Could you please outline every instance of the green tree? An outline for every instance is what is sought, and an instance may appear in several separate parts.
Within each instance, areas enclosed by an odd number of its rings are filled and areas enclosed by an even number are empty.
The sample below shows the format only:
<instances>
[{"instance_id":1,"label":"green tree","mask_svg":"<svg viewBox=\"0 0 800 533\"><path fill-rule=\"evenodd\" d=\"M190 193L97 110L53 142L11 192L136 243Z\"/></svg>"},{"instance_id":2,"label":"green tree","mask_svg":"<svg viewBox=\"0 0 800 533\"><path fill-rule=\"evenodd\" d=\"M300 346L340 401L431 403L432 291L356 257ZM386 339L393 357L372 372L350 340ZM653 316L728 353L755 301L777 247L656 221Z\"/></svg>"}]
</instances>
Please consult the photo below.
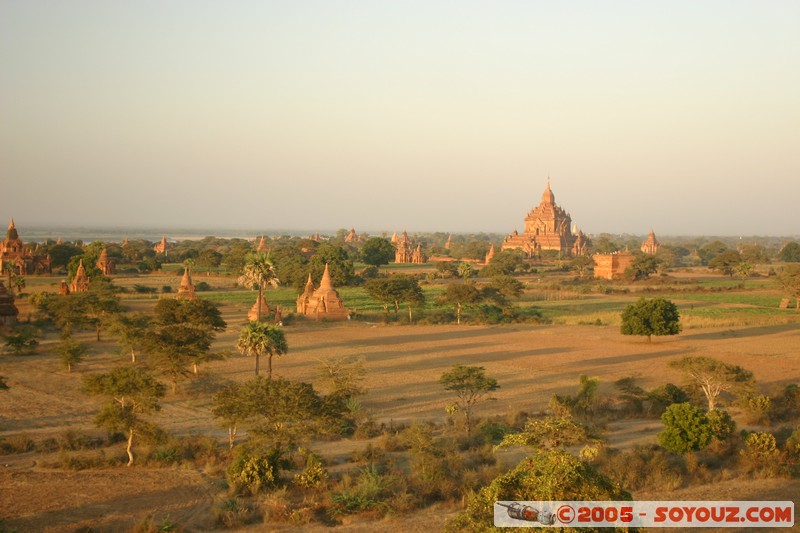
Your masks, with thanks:
<instances>
[{"instance_id":1,"label":"green tree","mask_svg":"<svg viewBox=\"0 0 800 533\"><path fill-rule=\"evenodd\" d=\"M493 526L494 509L496 501L629 501L633 498L615 482L597 471L594 467L565 451L557 449L538 449L509 471L495 478L489 485L482 488L470 499L464 512L446 523L445 531L451 533L467 531L477 533L502 530ZM588 531L587 527L579 529L567 527L558 529L562 532ZM601 531L627 531L627 528L618 528L614 530L605 529Z\"/></svg>"},{"instance_id":2,"label":"green tree","mask_svg":"<svg viewBox=\"0 0 800 533\"><path fill-rule=\"evenodd\" d=\"M336 286L342 286L352 284L355 277L354 265L347 251L343 246L327 243L322 243L317 247L316 252L311 258L308 263L308 270L310 270L313 279L321 279L325 266L328 265L332 283Z\"/></svg>"},{"instance_id":3,"label":"green tree","mask_svg":"<svg viewBox=\"0 0 800 533\"><path fill-rule=\"evenodd\" d=\"M143 349L147 331L151 326L151 318L147 314L141 313L135 313L131 314L120 314L116 315L109 325L109 332L116 337L119 344L122 349L130 353L132 363L136 363L137 353Z\"/></svg>"},{"instance_id":4,"label":"green tree","mask_svg":"<svg viewBox=\"0 0 800 533\"><path fill-rule=\"evenodd\" d=\"M520 250L504 250L495 254L488 265L481 269L481 275L487 277L491 277L499 275L511 275L517 272L525 269L526 263Z\"/></svg>"},{"instance_id":5,"label":"green tree","mask_svg":"<svg viewBox=\"0 0 800 533\"><path fill-rule=\"evenodd\" d=\"M101 341L101 330L103 326L111 322L113 316L121 312L121 303L117 294L117 289L109 282L105 282L98 280L91 285L88 292L69 295L81 300L80 305L88 323L95 327L97 341Z\"/></svg>"},{"instance_id":6,"label":"green tree","mask_svg":"<svg viewBox=\"0 0 800 533\"><path fill-rule=\"evenodd\" d=\"M451 370L444 373L440 378L439 382L446 390L454 393L457 398L455 405L464 413L466 431L470 436L472 428L472 413L475 405L491 392L500 388L495 378L486 377L484 367L479 367L459 365L455 365Z\"/></svg>"},{"instance_id":7,"label":"green tree","mask_svg":"<svg viewBox=\"0 0 800 533\"><path fill-rule=\"evenodd\" d=\"M648 342L651 342L651 336L675 335L681 332L681 326L677 306L671 301L661 298L646 299L641 297L635 304L628 305L621 315L621 334L626 335L638 335L647 336Z\"/></svg>"},{"instance_id":8,"label":"green tree","mask_svg":"<svg viewBox=\"0 0 800 533\"><path fill-rule=\"evenodd\" d=\"M586 427L576 422L570 415L565 416L552 416L529 418L522 432L507 434L497 448L512 446L531 446L538 449L543 448L557 448L574 445L590 440Z\"/></svg>"},{"instance_id":9,"label":"green tree","mask_svg":"<svg viewBox=\"0 0 800 533\"><path fill-rule=\"evenodd\" d=\"M152 322L155 327L144 332L143 347L148 356L148 362L171 380L173 394L176 390L178 378L189 374L187 368L191 363L194 374L198 374L198 365L203 362L220 356L209 351L217 333L224 330L226 325L216 304L203 299L191 300L161 299L156 305Z\"/></svg>"},{"instance_id":10,"label":"green tree","mask_svg":"<svg viewBox=\"0 0 800 533\"><path fill-rule=\"evenodd\" d=\"M255 356L255 375L259 376L259 366L260 356L266 354L268 357L268 380L272 380L272 359L273 355L282 355L288 352L288 347L283 330L277 326L270 324L251 321L242 328L236 346L237 350L244 355L251 355Z\"/></svg>"},{"instance_id":11,"label":"green tree","mask_svg":"<svg viewBox=\"0 0 800 533\"><path fill-rule=\"evenodd\" d=\"M577 272L580 277L584 276L589 269L593 268L594 264L594 260L589 256L584 255L580 255L572 259L570 263L570 267Z\"/></svg>"},{"instance_id":12,"label":"green tree","mask_svg":"<svg viewBox=\"0 0 800 533\"><path fill-rule=\"evenodd\" d=\"M508 275L498 275L491 278L489 285L490 288L496 290L504 299L511 300L519 298L524 293L524 286L520 281L513 277Z\"/></svg>"},{"instance_id":13,"label":"green tree","mask_svg":"<svg viewBox=\"0 0 800 533\"><path fill-rule=\"evenodd\" d=\"M737 272L737 268L742 262L742 258L738 251L732 250L728 250L717 255L712 259L708 263L709 268L716 270L725 275L728 275L732 278Z\"/></svg>"},{"instance_id":14,"label":"green tree","mask_svg":"<svg viewBox=\"0 0 800 533\"><path fill-rule=\"evenodd\" d=\"M796 298L796 308L800 310L800 265L793 264L780 268L777 273L777 281L786 295Z\"/></svg>"},{"instance_id":15,"label":"green tree","mask_svg":"<svg viewBox=\"0 0 800 533\"><path fill-rule=\"evenodd\" d=\"M388 264L395 257L395 249L389 240L384 238L374 237L367 240L362 247L360 252L362 261L368 265L372 265L377 267Z\"/></svg>"},{"instance_id":16,"label":"green tree","mask_svg":"<svg viewBox=\"0 0 800 533\"><path fill-rule=\"evenodd\" d=\"M51 259L51 268L54 269L66 268L72 258L77 256L81 256L83 252L82 248L69 244L55 244L46 248L47 253Z\"/></svg>"},{"instance_id":17,"label":"green tree","mask_svg":"<svg viewBox=\"0 0 800 533\"><path fill-rule=\"evenodd\" d=\"M239 284L249 288L258 288L258 302L262 301L264 286L269 285L275 287L279 282L271 257L268 253L256 253L247 255L242 275L238 279ZM261 305L257 306L257 321L261 321Z\"/></svg>"},{"instance_id":18,"label":"green tree","mask_svg":"<svg viewBox=\"0 0 800 533\"><path fill-rule=\"evenodd\" d=\"M4 342L3 353L18 355L22 355L32 353L38 344L36 337L36 332L32 327L17 326L7 333L0 335Z\"/></svg>"},{"instance_id":19,"label":"green tree","mask_svg":"<svg viewBox=\"0 0 800 533\"><path fill-rule=\"evenodd\" d=\"M660 262L655 256L648 254L639 254L634 259L630 266L625 270L624 274L626 279L632 281L637 281L647 279L651 274L655 273L658 269Z\"/></svg>"},{"instance_id":20,"label":"green tree","mask_svg":"<svg viewBox=\"0 0 800 533\"><path fill-rule=\"evenodd\" d=\"M417 279L413 277L404 275L394 275L393 280L396 291L395 293L399 301L405 303L407 307L409 322L413 321L412 311L413 307L425 305L425 297Z\"/></svg>"},{"instance_id":21,"label":"green tree","mask_svg":"<svg viewBox=\"0 0 800 533\"><path fill-rule=\"evenodd\" d=\"M141 367L125 366L116 368L110 373L88 375L84 377L84 390L87 394L103 396L107 399L96 420L96 424L110 432L125 431L128 435L126 450L129 459L127 466L134 464L134 455L132 449L135 434L153 433L154 427L145 417L151 413L160 409L158 401L164 394L164 386L158 382Z\"/></svg>"},{"instance_id":22,"label":"green tree","mask_svg":"<svg viewBox=\"0 0 800 533\"><path fill-rule=\"evenodd\" d=\"M462 262L458 264L457 270L460 277L466 280L472 276L473 272L473 267L471 263L466 262Z\"/></svg>"},{"instance_id":23,"label":"green tree","mask_svg":"<svg viewBox=\"0 0 800 533\"><path fill-rule=\"evenodd\" d=\"M68 372L71 372L72 366L83 361L85 354L89 351L86 345L77 341L70 337L67 337L53 347L53 351L58 354L61 362Z\"/></svg>"},{"instance_id":24,"label":"green tree","mask_svg":"<svg viewBox=\"0 0 800 533\"><path fill-rule=\"evenodd\" d=\"M378 301L383 305L385 313L388 314L389 305L394 305L395 315L399 311L400 303L406 303L408 307L409 317L409 321L412 321L412 306L421 305L425 303L425 298L418 281L414 277L400 274L396 274L385 278L379 278L370 280L366 283L365 288L370 297Z\"/></svg>"},{"instance_id":25,"label":"green tree","mask_svg":"<svg viewBox=\"0 0 800 533\"><path fill-rule=\"evenodd\" d=\"M753 374L742 367L707 357L684 357L670 363L671 367L681 370L690 380L690 384L693 389L700 389L707 399L709 412L715 410L720 395L724 392L730 392L749 393L754 382Z\"/></svg>"},{"instance_id":26,"label":"green tree","mask_svg":"<svg viewBox=\"0 0 800 533\"><path fill-rule=\"evenodd\" d=\"M788 262L800 262L800 244L793 241L786 244L780 251L778 256L781 261Z\"/></svg>"},{"instance_id":27,"label":"green tree","mask_svg":"<svg viewBox=\"0 0 800 533\"><path fill-rule=\"evenodd\" d=\"M679 454L684 454L690 451L702 450L710 443L714 436L713 428L707 417L702 410L687 403L669 405L661 417L665 429L657 436L662 447Z\"/></svg>"},{"instance_id":28,"label":"green tree","mask_svg":"<svg viewBox=\"0 0 800 533\"><path fill-rule=\"evenodd\" d=\"M457 324L460 324L462 306L468 306L477 303L481 301L481 292L472 282L464 282L460 283L450 283L437 299L437 302L441 305L453 305L456 311L457 320Z\"/></svg>"}]
</instances>

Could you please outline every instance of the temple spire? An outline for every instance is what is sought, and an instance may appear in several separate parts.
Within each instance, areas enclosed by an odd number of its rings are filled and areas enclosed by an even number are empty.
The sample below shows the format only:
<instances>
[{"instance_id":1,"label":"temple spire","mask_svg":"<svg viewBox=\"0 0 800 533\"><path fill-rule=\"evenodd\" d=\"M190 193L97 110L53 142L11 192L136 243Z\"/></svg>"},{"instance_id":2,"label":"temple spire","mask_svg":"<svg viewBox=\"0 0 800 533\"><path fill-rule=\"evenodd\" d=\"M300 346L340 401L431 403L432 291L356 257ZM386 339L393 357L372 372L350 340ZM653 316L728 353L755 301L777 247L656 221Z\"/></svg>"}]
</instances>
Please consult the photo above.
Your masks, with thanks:
<instances>
[{"instance_id":1,"label":"temple spire","mask_svg":"<svg viewBox=\"0 0 800 533\"><path fill-rule=\"evenodd\" d=\"M325 267L320 284L319 290L330 290L333 288L332 285L328 264L326 263Z\"/></svg>"}]
</instances>

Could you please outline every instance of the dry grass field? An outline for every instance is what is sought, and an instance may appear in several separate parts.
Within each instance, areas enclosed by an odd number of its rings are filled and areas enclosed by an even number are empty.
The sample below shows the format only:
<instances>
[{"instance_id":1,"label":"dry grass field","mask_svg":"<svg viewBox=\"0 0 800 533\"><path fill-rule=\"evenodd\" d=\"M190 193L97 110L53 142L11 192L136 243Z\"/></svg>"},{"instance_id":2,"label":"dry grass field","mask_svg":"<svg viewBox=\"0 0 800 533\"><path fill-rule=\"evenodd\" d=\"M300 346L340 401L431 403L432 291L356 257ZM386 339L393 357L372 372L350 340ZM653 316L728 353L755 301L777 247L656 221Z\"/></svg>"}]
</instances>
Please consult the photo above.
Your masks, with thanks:
<instances>
[{"instance_id":1,"label":"dry grass field","mask_svg":"<svg viewBox=\"0 0 800 533\"><path fill-rule=\"evenodd\" d=\"M637 376L640 386L651 388L669 381L681 383L681 376L666 364L686 354L715 357L751 369L764 392L800 381L800 329L795 323L725 328L692 328L675 337L655 338L649 345L644 338L621 336L616 326L565 325L451 326L389 325L353 321L336 324L300 322L285 328L290 352L274 360L275 375L292 380L315 381L319 358L350 355L364 359L368 392L360 401L379 423L407 424L413 420L445 422L445 406L452 400L437 381L453 364L480 365L501 384L492 401L479 404L478 414L483 417L545 410L550 395L574 393L580 373L601 379L600 393L612 394L612 382L626 376ZM0 526L10 531L75 531L87 526L99 531L124 531L152 516L155 523L165 519L195 532L215 529L210 508L222 489L204 468L157 468L138 466L73 471L48 468L48 454L29 452L0 456ZM5 375L10 389L0 394L0 438L39 441L62 436L69 429L100 436L92 423L99 404L79 390L83 373L106 371L124 359L111 339L95 342L90 331L78 336L92 347L89 357L68 374L47 349L57 338L51 332L32 356L0 356L0 374ZM200 366L200 375L184 381L175 395L168 393L154 421L175 435L207 434L224 442L227 432L210 416L211 394L224 381L250 379L255 361L239 355ZM800 482L763 479L755 483L728 483L690 488L674 493L634 494L645 499L800 499ZM656 420L610 423L606 437L610 445L619 448L655 442L661 424ZM380 527L408 531L437 530L457 509L432 507L408 517L390 516ZM218 338L218 347L232 347L247 308L241 304L225 303L221 307L229 329ZM311 444L333 464L366 442L347 440ZM339 527L346 531L375 531L375 524L356 521ZM147 309L155 300L138 299L126 302L132 308ZM293 529L288 525L260 525L252 531Z\"/></svg>"}]
</instances>

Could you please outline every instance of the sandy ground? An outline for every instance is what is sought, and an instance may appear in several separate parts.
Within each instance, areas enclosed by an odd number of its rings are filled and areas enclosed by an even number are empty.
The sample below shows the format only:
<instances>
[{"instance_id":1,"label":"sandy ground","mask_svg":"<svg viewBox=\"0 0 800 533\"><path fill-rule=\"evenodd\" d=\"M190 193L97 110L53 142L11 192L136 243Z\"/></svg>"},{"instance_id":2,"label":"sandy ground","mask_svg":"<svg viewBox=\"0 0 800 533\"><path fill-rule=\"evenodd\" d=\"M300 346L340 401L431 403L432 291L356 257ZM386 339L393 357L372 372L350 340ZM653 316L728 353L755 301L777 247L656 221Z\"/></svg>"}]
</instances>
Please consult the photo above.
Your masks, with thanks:
<instances>
[{"instance_id":1,"label":"sandy ground","mask_svg":"<svg viewBox=\"0 0 800 533\"><path fill-rule=\"evenodd\" d=\"M290 352L273 360L275 374L288 379L314 381L319 358L350 355L363 358L368 374L363 405L380 421L405 423L415 419L443 421L450 398L437 381L454 364L480 365L501 384L494 401L482 403L477 414L484 416L543 411L552 393L574 393L580 373L601 379L601 392L611 392L613 380L634 375L646 389L669 381L681 383L681 376L667 366L668 362L684 355L701 355L719 358L751 369L764 390L800 381L799 327L784 326L697 330L669 338L655 338L650 345L642 338L621 336L615 328L592 326L412 326L353 323L339 324L301 324L285 328ZM88 524L100 531L124 531L153 512L200 532L214 527L209 511L213 492L202 472L190 470L150 469L140 467L74 472L49 470L37 464L37 457L27 454L0 458L0 525L21 531L73 531ZM20 357L0 356L0 375L6 376L10 390L0 394L0 436L27 435L36 440L72 429L94 433L92 421L99 405L79 392L82 374L107 370L127 357L116 353L113 341L94 342L88 333L81 338L92 345L92 354L69 375L46 348L55 340L46 340L35 355ZM253 375L254 359L238 356L202 365L200 377L185 381L176 395L168 394L155 421L176 434L209 434L224 438L225 430L215 424L210 414L210 394L224 380L247 380ZM785 491L793 497L800 492L797 481L774 480L756 484L731 484L723 489L727 499L758 499ZM657 420L611 425L610 444L616 447L653 442L660 427ZM433 509L406 519L394 518L379 527L408 531L437 530L452 511ZM219 338L219 347L230 348L244 319L244 307L223 306L230 330ZM685 498L718 499L718 488L688 490ZM375 531L376 524L350 524L345 531ZM647 495L654 500L675 495ZM346 441L338 446L364 446ZM252 531L271 530L262 525Z\"/></svg>"}]
</instances>

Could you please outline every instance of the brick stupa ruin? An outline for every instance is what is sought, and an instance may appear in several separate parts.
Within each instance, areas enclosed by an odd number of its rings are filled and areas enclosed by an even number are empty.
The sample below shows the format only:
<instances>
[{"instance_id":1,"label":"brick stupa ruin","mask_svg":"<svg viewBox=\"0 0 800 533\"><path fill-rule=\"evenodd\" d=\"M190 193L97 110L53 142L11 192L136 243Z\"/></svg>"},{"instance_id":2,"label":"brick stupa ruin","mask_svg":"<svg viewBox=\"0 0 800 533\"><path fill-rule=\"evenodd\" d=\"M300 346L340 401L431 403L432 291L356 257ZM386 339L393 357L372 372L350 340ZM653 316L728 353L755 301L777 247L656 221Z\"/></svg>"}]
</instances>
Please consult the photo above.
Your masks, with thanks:
<instances>
[{"instance_id":1,"label":"brick stupa ruin","mask_svg":"<svg viewBox=\"0 0 800 533\"><path fill-rule=\"evenodd\" d=\"M327 263L320 282L320 286L315 291L313 282L310 273L303 292L297 299L297 313L307 317L316 319L343 320L349 318L350 312L344 305L338 293L333 287Z\"/></svg>"},{"instance_id":2,"label":"brick stupa ruin","mask_svg":"<svg viewBox=\"0 0 800 533\"><path fill-rule=\"evenodd\" d=\"M265 321L271 311L269 306L262 294L261 296L257 296L256 301L250 309L247 316L249 321L259 321L259 304L261 308L260 311L260 320Z\"/></svg>"},{"instance_id":3,"label":"brick stupa ruin","mask_svg":"<svg viewBox=\"0 0 800 533\"><path fill-rule=\"evenodd\" d=\"M193 285L189 269L188 267L185 267L184 273L177 294L176 299L185 300L195 300L196 298L194 285Z\"/></svg>"},{"instance_id":4,"label":"brick stupa ruin","mask_svg":"<svg viewBox=\"0 0 800 533\"><path fill-rule=\"evenodd\" d=\"M108 253L106 248L103 248L99 257L96 263L97 268L99 269L104 276L108 276L112 275L116 273L116 266L114 261L109 258Z\"/></svg>"},{"instance_id":5,"label":"brick stupa ruin","mask_svg":"<svg viewBox=\"0 0 800 533\"><path fill-rule=\"evenodd\" d=\"M548 177L547 185L541 199L541 203L527 214L525 221L524 231L521 235L515 230L512 234L506 237L500 250L507 250L518 249L523 251L528 259L546 250L558 251L566 256L573 255L580 255L581 250L575 248L577 236L572 233L572 223L570 214L555 203L555 198L550 186L550 178Z\"/></svg>"}]
</instances>

